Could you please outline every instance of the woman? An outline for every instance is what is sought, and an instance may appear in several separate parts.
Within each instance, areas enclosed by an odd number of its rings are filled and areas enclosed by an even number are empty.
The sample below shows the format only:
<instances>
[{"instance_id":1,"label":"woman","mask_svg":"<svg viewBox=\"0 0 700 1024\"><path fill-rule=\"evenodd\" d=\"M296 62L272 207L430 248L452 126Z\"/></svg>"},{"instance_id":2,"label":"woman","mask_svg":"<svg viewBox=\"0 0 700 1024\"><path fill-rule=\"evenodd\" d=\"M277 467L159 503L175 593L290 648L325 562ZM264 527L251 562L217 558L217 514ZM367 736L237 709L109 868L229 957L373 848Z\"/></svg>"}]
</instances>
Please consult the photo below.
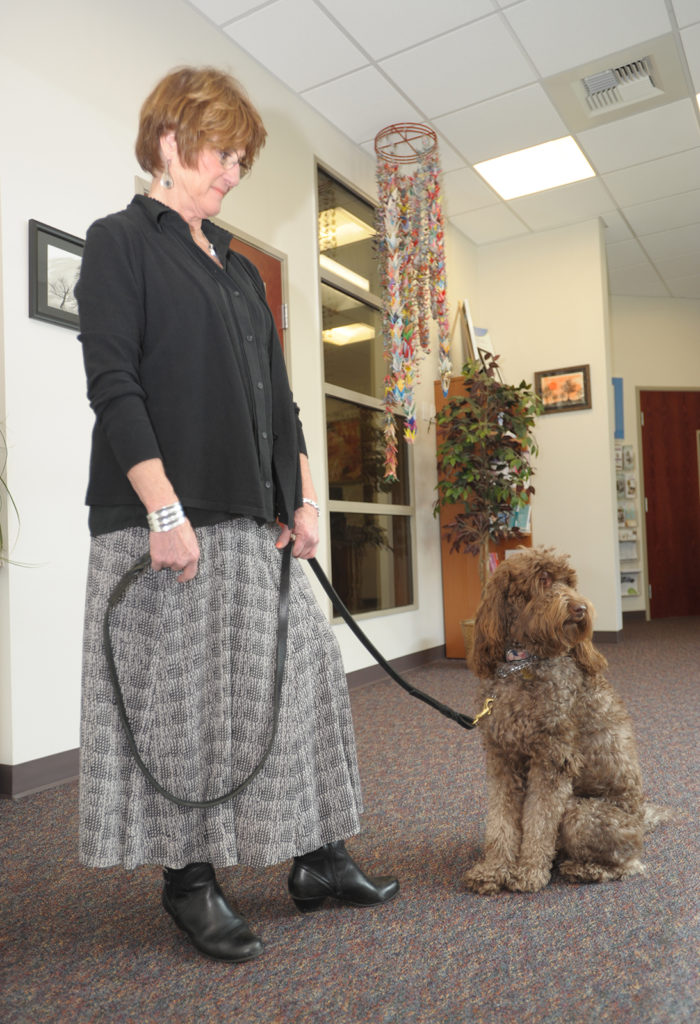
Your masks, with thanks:
<instances>
[{"instance_id":1,"label":"woman","mask_svg":"<svg viewBox=\"0 0 700 1024\"><path fill-rule=\"evenodd\" d=\"M337 645L297 562L292 563L287 654L277 737L265 767L240 795L208 809L176 806L149 785L130 755L111 693L100 628L108 597L125 570L149 547L151 566L112 615L112 638L128 711L142 755L160 783L186 800L209 800L226 792L251 773L263 755L271 724L281 552L290 543L296 559L315 556L319 513L300 422L261 279L253 265L229 249L230 235L207 219L218 214L224 197L252 165L267 135L258 114L234 78L213 69L180 68L163 78L142 106L136 151L141 166L154 176L149 196L136 196L127 209L97 221L88 232L77 291L90 404L96 414L87 495L91 543L86 613L81 746L80 855L87 866L164 864L163 906L201 953L234 963L259 955L264 944L226 900L213 869L240 863L261 867L294 858L287 885L299 910L316 910L327 896L362 907L383 903L399 891L395 878L368 878L348 855L342 840L358 832L362 807L348 695Z\"/></svg>"}]
</instances>

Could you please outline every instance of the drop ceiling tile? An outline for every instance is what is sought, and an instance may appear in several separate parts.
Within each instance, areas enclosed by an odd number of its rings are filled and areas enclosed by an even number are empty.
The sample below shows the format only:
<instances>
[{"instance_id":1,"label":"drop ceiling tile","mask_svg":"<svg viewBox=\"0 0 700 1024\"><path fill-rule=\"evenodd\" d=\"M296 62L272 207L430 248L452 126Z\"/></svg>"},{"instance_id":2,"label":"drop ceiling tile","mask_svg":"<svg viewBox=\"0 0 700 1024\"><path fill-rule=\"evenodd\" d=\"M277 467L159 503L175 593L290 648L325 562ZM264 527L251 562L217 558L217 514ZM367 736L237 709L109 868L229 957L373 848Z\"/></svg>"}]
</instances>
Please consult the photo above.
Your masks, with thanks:
<instances>
[{"instance_id":1,"label":"drop ceiling tile","mask_svg":"<svg viewBox=\"0 0 700 1024\"><path fill-rule=\"evenodd\" d=\"M390 124L403 121L413 122L422 120L420 113L373 67L367 67L338 79L302 93L303 98L340 130L358 144L373 139L380 130Z\"/></svg>"},{"instance_id":2,"label":"drop ceiling tile","mask_svg":"<svg viewBox=\"0 0 700 1024\"><path fill-rule=\"evenodd\" d=\"M672 5L675 12L678 23L681 28L700 21L700 5L697 0L672 0Z\"/></svg>"},{"instance_id":3,"label":"drop ceiling tile","mask_svg":"<svg viewBox=\"0 0 700 1024\"><path fill-rule=\"evenodd\" d=\"M460 214L450 218L450 222L477 245L490 243L528 233L528 229L503 203L485 208Z\"/></svg>"},{"instance_id":4,"label":"drop ceiling tile","mask_svg":"<svg viewBox=\"0 0 700 1024\"><path fill-rule=\"evenodd\" d=\"M443 172L445 172L462 169L465 165L463 157L459 155L444 137L438 131L438 141L440 165Z\"/></svg>"},{"instance_id":5,"label":"drop ceiling tile","mask_svg":"<svg viewBox=\"0 0 700 1024\"><path fill-rule=\"evenodd\" d=\"M433 120L434 126L446 136L471 164L568 135L568 129L541 86L533 84L499 97L482 102Z\"/></svg>"},{"instance_id":6,"label":"drop ceiling tile","mask_svg":"<svg viewBox=\"0 0 700 1024\"><path fill-rule=\"evenodd\" d=\"M260 5L260 0L190 0L193 6L201 11L217 25L221 25L233 19L249 12Z\"/></svg>"},{"instance_id":7,"label":"drop ceiling tile","mask_svg":"<svg viewBox=\"0 0 700 1024\"><path fill-rule=\"evenodd\" d=\"M671 259L658 259L654 261L655 265L660 273L667 282L675 278L684 277L691 275L700 275L700 238L698 238L698 251Z\"/></svg>"},{"instance_id":8,"label":"drop ceiling tile","mask_svg":"<svg viewBox=\"0 0 700 1024\"><path fill-rule=\"evenodd\" d=\"M444 173L441 181L444 200L444 211L447 216L452 217L457 214L493 205L495 197L493 192L484 182L477 173L470 168L463 167L462 169Z\"/></svg>"},{"instance_id":9,"label":"drop ceiling tile","mask_svg":"<svg viewBox=\"0 0 700 1024\"><path fill-rule=\"evenodd\" d=\"M695 224L698 235L700 236L700 188L690 192L624 208L623 213L635 233L639 236Z\"/></svg>"},{"instance_id":10,"label":"drop ceiling tile","mask_svg":"<svg viewBox=\"0 0 700 1024\"><path fill-rule=\"evenodd\" d=\"M669 290L651 264L647 263L618 269L609 269L608 274L610 293L614 295L635 295L653 297L665 297L669 296Z\"/></svg>"},{"instance_id":11,"label":"drop ceiling tile","mask_svg":"<svg viewBox=\"0 0 700 1024\"><path fill-rule=\"evenodd\" d=\"M509 206L533 231L546 230L567 224L576 223L596 218L614 209L614 205L600 181L595 179L586 180L510 201Z\"/></svg>"},{"instance_id":12,"label":"drop ceiling tile","mask_svg":"<svg viewBox=\"0 0 700 1024\"><path fill-rule=\"evenodd\" d=\"M700 299L700 273L686 277L680 278L675 278L667 282L669 288L673 296L679 298Z\"/></svg>"},{"instance_id":13,"label":"drop ceiling tile","mask_svg":"<svg viewBox=\"0 0 700 1024\"><path fill-rule=\"evenodd\" d=\"M459 4L451 0L395 0L351 0L320 0L321 4L356 40L373 58L380 59L493 13L492 0L460 0Z\"/></svg>"},{"instance_id":14,"label":"drop ceiling tile","mask_svg":"<svg viewBox=\"0 0 700 1024\"><path fill-rule=\"evenodd\" d=\"M659 158L680 151L695 148L700 145L700 129L692 101L687 98L578 133L577 139L597 171L602 174Z\"/></svg>"},{"instance_id":15,"label":"drop ceiling tile","mask_svg":"<svg viewBox=\"0 0 700 1024\"><path fill-rule=\"evenodd\" d=\"M682 227L662 231L640 237L640 241L652 260L661 260L672 259L697 252L699 246L700 228L699 224L690 224Z\"/></svg>"},{"instance_id":16,"label":"drop ceiling tile","mask_svg":"<svg viewBox=\"0 0 700 1024\"><path fill-rule=\"evenodd\" d=\"M690 28L684 29L681 33L681 38L696 91L700 91L700 23Z\"/></svg>"},{"instance_id":17,"label":"drop ceiling tile","mask_svg":"<svg viewBox=\"0 0 700 1024\"><path fill-rule=\"evenodd\" d=\"M537 76L497 14L489 17L380 62L382 68L427 116L433 118L532 82Z\"/></svg>"},{"instance_id":18,"label":"drop ceiling tile","mask_svg":"<svg viewBox=\"0 0 700 1024\"><path fill-rule=\"evenodd\" d=\"M700 147L603 175L603 180L611 194L622 207L653 200L694 189L700 184Z\"/></svg>"},{"instance_id":19,"label":"drop ceiling tile","mask_svg":"<svg viewBox=\"0 0 700 1024\"><path fill-rule=\"evenodd\" d=\"M503 12L543 77L549 76L632 45L669 32L671 25L664 3L659 0L587 0L525 0L520 4Z\"/></svg>"},{"instance_id":20,"label":"drop ceiling tile","mask_svg":"<svg viewBox=\"0 0 700 1024\"><path fill-rule=\"evenodd\" d=\"M611 243L606 245L606 254L607 264L609 269L620 269L626 267L648 262L648 259L637 239L629 239L625 241Z\"/></svg>"},{"instance_id":21,"label":"drop ceiling tile","mask_svg":"<svg viewBox=\"0 0 700 1024\"><path fill-rule=\"evenodd\" d=\"M277 1L236 21L224 30L238 44L295 91L301 91L366 65L367 59L311 0Z\"/></svg>"}]
</instances>

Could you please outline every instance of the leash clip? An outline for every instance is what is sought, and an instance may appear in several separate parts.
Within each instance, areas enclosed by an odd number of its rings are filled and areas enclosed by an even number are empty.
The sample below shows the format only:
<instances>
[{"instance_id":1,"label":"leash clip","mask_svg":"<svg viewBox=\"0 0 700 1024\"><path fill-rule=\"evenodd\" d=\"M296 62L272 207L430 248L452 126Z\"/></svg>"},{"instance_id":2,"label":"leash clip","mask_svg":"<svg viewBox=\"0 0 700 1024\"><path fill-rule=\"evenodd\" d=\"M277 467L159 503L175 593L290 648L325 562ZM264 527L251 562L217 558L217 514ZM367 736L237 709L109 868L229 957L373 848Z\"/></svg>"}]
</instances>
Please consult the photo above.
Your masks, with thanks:
<instances>
[{"instance_id":1,"label":"leash clip","mask_svg":"<svg viewBox=\"0 0 700 1024\"><path fill-rule=\"evenodd\" d=\"M494 701L494 697L487 697L485 701L482 709L479 714L475 716L473 720L473 724L476 725L482 718L486 717L491 714L492 708Z\"/></svg>"}]
</instances>

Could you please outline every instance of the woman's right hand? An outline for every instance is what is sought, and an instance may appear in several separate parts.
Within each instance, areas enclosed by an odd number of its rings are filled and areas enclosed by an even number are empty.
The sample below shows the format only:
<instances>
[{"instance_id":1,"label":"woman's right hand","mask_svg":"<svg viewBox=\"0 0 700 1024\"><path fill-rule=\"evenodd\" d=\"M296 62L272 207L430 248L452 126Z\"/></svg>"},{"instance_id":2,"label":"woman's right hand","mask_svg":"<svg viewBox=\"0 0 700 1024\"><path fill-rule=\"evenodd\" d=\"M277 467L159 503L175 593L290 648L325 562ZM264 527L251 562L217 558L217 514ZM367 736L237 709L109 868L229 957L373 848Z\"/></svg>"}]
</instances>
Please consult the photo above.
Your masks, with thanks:
<instances>
[{"instance_id":1,"label":"woman's right hand","mask_svg":"<svg viewBox=\"0 0 700 1024\"><path fill-rule=\"evenodd\" d=\"M156 572L166 568L176 572L178 582L186 582L194 578L197 573L200 554L199 546L195 532L189 521L189 519L174 529L164 532L150 532L150 544L151 566Z\"/></svg>"}]
</instances>

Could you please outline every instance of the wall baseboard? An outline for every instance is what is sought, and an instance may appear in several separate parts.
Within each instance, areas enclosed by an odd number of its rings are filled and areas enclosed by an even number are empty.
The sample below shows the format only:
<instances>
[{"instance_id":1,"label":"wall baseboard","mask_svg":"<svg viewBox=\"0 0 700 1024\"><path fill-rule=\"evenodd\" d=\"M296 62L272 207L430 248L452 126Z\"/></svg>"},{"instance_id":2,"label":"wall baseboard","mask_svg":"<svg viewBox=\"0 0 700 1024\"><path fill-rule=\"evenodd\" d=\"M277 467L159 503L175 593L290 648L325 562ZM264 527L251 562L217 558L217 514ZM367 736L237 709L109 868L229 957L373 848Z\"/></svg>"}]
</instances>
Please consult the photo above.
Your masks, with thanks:
<instances>
[{"instance_id":1,"label":"wall baseboard","mask_svg":"<svg viewBox=\"0 0 700 1024\"><path fill-rule=\"evenodd\" d=\"M595 644L620 643L623 637L623 630L619 630L615 631L594 631L593 637L593 641Z\"/></svg>"},{"instance_id":2,"label":"wall baseboard","mask_svg":"<svg viewBox=\"0 0 700 1024\"><path fill-rule=\"evenodd\" d=\"M78 778L79 766L79 750L77 748L16 765L0 765L0 798L19 799L37 792L74 781ZM406 671L434 661L444 657L445 649L443 645L395 659L389 663L398 672ZM377 665L347 674L348 688L354 690L386 678L386 673Z\"/></svg>"},{"instance_id":3,"label":"wall baseboard","mask_svg":"<svg viewBox=\"0 0 700 1024\"><path fill-rule=\"evenodd\" d=\"M401 657L393 660L387 659L394 670L399 673L410 670L435 661L445 657L445 644ZM386 672L378 665L374 664L364 669L351 672L347 674L348 687L351 691L387 678Z\"/></svg>"},{"instance_id":4,"label":"wall baseboard","mask_svg":"<svg viewBox=\"0 0 700 1024\"><path fill-rule=\"evenodd\" d=\"M78 778L79 766L79 749L75 748L52 755L16 765L0 765L0 798L18 799L46 789L74 781Z\"/></svg>"},{"instance_id":5,"label":"wall baseboard","mask_svg":"<svg viewBox=\"0 0 700 1024\"><path fill-rule=\"evenodd\" d=\"M646 610L635 610L633 611L623 612L623 624L638 621L646 622Z\"/></svg>"}]
</instances>

